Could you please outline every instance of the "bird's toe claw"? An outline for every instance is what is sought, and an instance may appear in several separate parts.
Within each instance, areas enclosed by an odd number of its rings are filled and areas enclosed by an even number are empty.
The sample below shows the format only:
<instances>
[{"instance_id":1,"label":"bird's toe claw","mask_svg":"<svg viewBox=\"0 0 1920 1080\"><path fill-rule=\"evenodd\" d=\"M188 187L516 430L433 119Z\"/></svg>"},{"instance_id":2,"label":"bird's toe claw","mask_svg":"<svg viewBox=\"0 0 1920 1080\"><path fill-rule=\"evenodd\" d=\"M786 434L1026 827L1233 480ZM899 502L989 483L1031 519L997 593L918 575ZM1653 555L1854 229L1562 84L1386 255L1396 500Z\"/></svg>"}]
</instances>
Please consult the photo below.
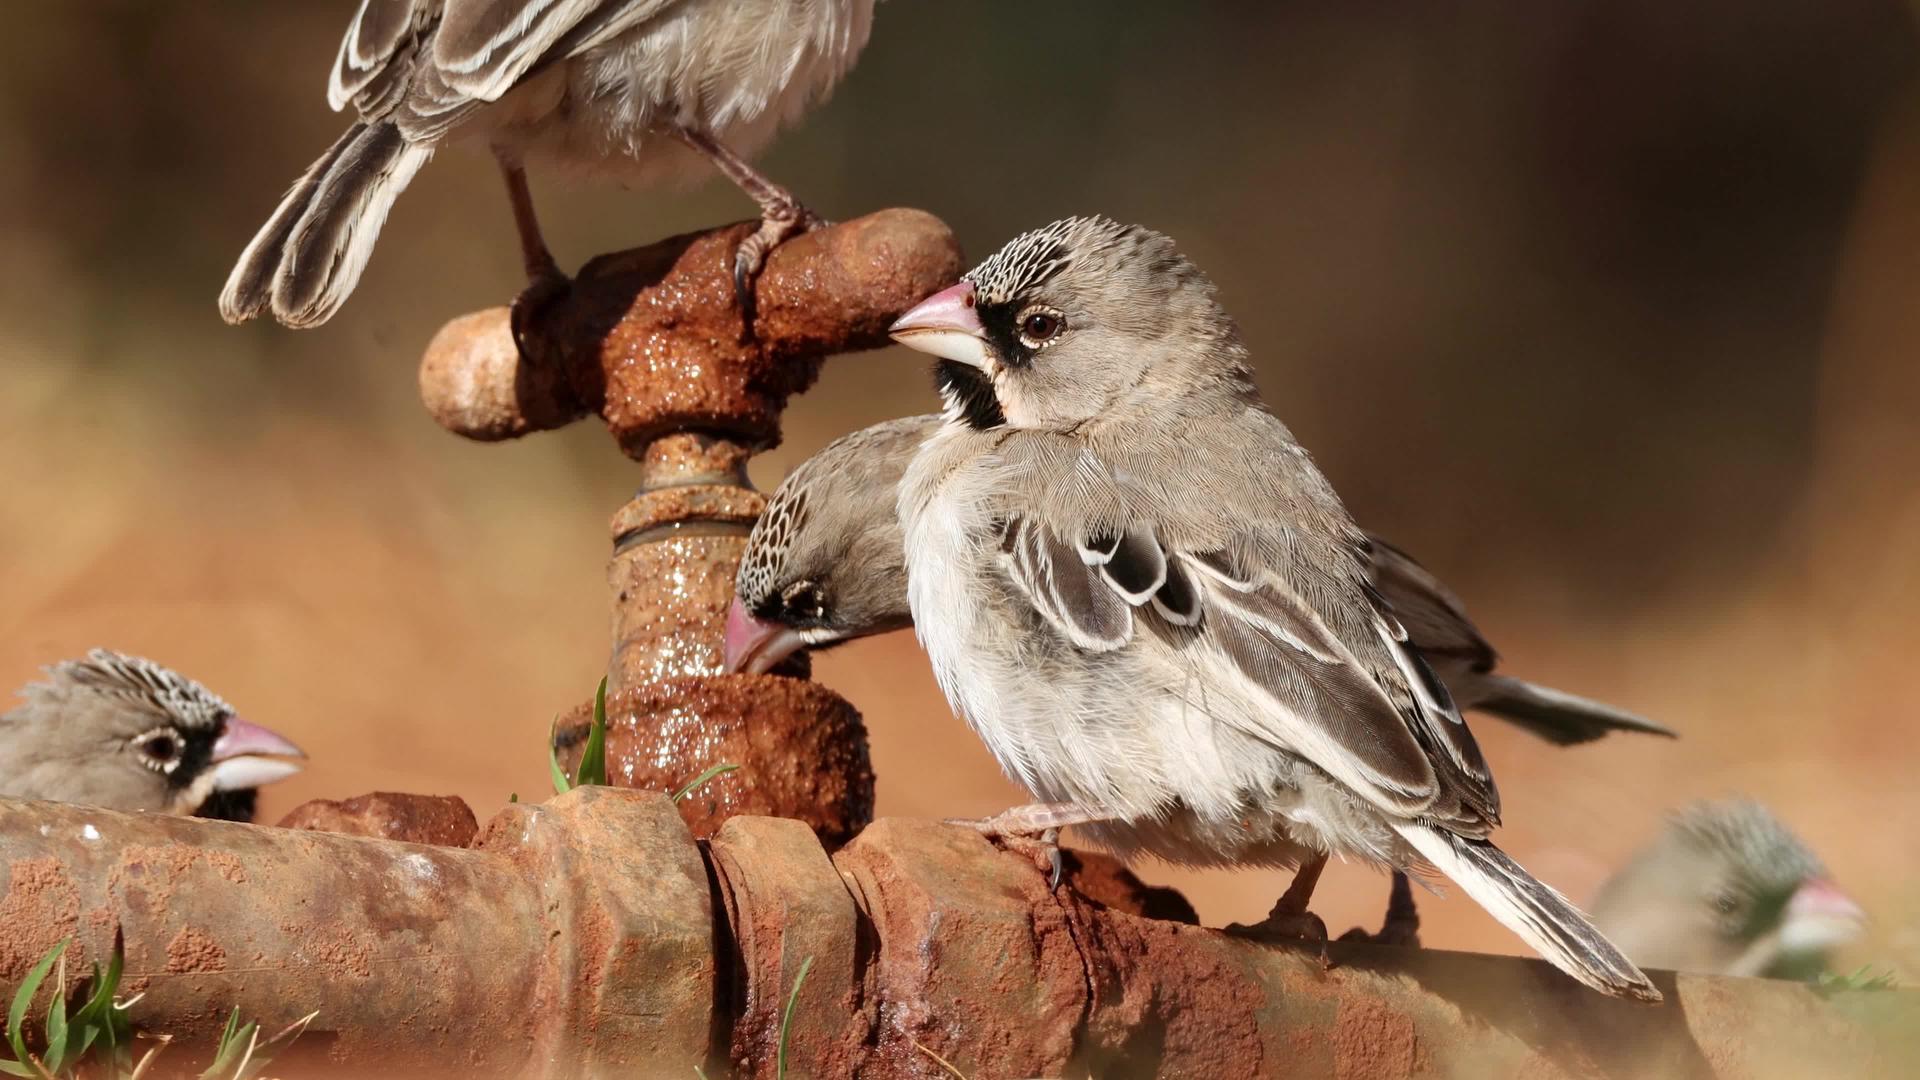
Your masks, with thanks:
<instances>
[{"instance_id":1,"label":"bird's toe claw","mask_svg":"<svg viewBox=\"0 0 1920 1080\"><path fill-rule=\"evenodd\" d=\"M1259 940L1287 942L1303 942L1309 944L1324 944L1328 939L1328 932L1323 919L1309 911L1301 912L1274 912L1256 924L1232 924L1226 929L1230 933Z\"/></svg>"},{"instance_id":2,"label":"bird's toe claw","mask_svg":"<svg viewBox=\"0 0 1920 1080\"><path fill-rule=\"evenodd\" d=\"M1328 947L1328 933L1323 919L1309 911L1295 912L1275 911L1256 924L1231 924L1225 929L1228 933L1262 942L1304 945L1316 949L1322 968L1331 968L1332 962Z\"/></svg>"},{"instance_id":3,"label":"bird's toe claw","mask_svg":"<svg viewBox=\"0 0 1920 1080\"><path fill-rule=\"evenodd\" d=\"M767 258L774 248L799 234L823 227L830 223L794 200L774 206L764 212L759 227L740 242L735 251L732 272L736 301L743 317L743 333L748 337L753 336L756 311L756 284Z\"/></svg>"}]
</instances>

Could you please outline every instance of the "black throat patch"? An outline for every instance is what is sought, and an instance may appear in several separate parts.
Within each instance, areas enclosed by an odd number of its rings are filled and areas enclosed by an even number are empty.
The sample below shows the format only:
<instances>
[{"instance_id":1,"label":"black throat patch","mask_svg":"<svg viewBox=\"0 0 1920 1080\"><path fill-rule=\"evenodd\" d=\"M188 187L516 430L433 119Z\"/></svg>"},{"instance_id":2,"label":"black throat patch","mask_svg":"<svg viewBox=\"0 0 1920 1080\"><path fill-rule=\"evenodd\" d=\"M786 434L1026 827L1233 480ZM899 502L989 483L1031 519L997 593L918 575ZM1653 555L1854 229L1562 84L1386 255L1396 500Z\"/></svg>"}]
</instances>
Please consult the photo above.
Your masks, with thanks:
<instances>
[{"instance_id":1,"label":"black throat patch","mask_svg":"<svg viewBox=\"0 0 1920 1080\"><path fill-rule=\"evenodd\" d=\"M1005 366L1016 369L1028 367L1033 363L1034 352L1021 339L1016 328L1017 309L1012 303L990 304L977 305L976 313L991 351Z\"/></svg>"},{"instance_id":2,"label":"black throat patch","mask_svg":"<svg viewBox=\"0 0 1920 1080\"><path fill-rule=\"evenodd\" d=\"M192 816L245 823L253 823L256 813L258 789L245 789L213 792Z\"/></svg>"},{"instance_id":3,"label":"black throat patch","mask_svg":"<svg viewBox=\"0 0 1920 1080\"><path fill-rule=\"evenodd\" d=\"M999 405L990 381L977 369L961 362L941 359L934 366L935 384L943 399L967 425L977 430L988 430L1004 426L1007 420Z\"/></svg>"}]
</instances>

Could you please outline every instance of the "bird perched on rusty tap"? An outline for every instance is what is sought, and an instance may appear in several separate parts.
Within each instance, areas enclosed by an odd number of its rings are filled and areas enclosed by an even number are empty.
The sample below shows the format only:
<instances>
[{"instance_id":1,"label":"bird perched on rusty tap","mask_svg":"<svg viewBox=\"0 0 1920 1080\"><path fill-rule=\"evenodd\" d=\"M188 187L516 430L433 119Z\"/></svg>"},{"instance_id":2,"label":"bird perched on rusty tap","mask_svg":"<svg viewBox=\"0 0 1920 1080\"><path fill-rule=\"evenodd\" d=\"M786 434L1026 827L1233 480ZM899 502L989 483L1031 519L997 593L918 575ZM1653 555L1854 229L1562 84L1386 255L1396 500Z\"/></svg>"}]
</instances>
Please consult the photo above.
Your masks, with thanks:
<instances>
[{"instance_id":1,"label":"bird perched on rusty tap","mask_svg":"<svg viewBox=\"0 0 1920 1080\"><path fill-rule=\"evenodd\" d=\"M1662 832L1603 885L1593 904L1594 921L1639 964L1685 971L1812 980L1826 970L1828 952L1859 937L1866 921L1862 909L1836 886L1818 856L1763 804L1747 798L1694 803L1673 815Z\"/></svg>"},{"instance_id":2,"label":"bird perched on rusty tap","mask_svg":"<svg viewBox=\"0 0 1920 1080\"><path fill-rule=\"evenodd\" d=\"M751 534L736 577L736 594L726 622L725 659L728 670L765 674L798 651L820 649L911 625L902 532L896 506L898 484L916 453L942 422L940 414L894 419L842 436L803 462L776 489ZM1499 655L1480 633L1453 592L1405 552L1369 532L1368 563L1372 583L1407 630L1411 644L1434 669L1461 709L1481 710L1561 746L1587 742L1619 730L1673 736L1668 729L1613 706L1508 676L1496 670ZM1370 939L1413 944L1419 920L1403 878L1396 880L1386 930Z\"/></svg>"},{"instance_id":3,"label":"bird perched on rusty tap","mask_svg":"<svg viewBox=\"0 0 1920 1080\"><path fill-rule=\"evenodd\" d=\"M46 668L47 680L21 689L22 705L0 716L0 795L91 805L110 809L252 820L256 789L299 772L300 748L273 731L240 718L228 703L199 683L147 659L96 648L80 659L61 662Z\"/></svg>"},{"instance_id":4,"label":"bird perched on rusty tap","mask_svg":"<svg viewBox=\"0 0 1920 1080\"><path fill-rule=\"evenodd\" d=\"M802 204L747 161L780 129L827 96L852 65L869 37L874 0L363 0L346 31L326 90L335 111L351 109L356 120L294 184L242 254L219 299L222 316L235 324L267 311L288 327L311 327L329 320L356 286L395 199L443 142L472 136L490 146L504 175L530 286L520 301L538 304L566 285L539 229L525 175L525 164L538 161L639 186L719 169L761 208L760 227L737 248L732 269L743 306L767 251L814 221Z\"/></svg>"},{"instance_id":5,"label":"bird perched on rusty tap","mask_svg":"<svg viewBox=\"0 0 1920 1080\"><path fill-rule=\"evenodd\" d=\"M1367 540L1303 449L1259 398L1236 327L1217 303L1211 283L1160 233L1084 216L1024 234L894 324L895 340L938 357L947 417L910 464L899 492L913 621L945 694L1005 769L1038 800L979 824L987 833L1039 835L1074 824L1119 852L1148 852L1179 863L1294 866L1297 875L1260 930L1272 934L1312 933L1307 905L1322 867L1333 852L1397 870L1443 873L1554 965L1605 994L1657 1001L1659 991L1575 909L1490 842L1501 815L1492 775L1457 707L1371 579Z\"/></svg>"}]
</instances>

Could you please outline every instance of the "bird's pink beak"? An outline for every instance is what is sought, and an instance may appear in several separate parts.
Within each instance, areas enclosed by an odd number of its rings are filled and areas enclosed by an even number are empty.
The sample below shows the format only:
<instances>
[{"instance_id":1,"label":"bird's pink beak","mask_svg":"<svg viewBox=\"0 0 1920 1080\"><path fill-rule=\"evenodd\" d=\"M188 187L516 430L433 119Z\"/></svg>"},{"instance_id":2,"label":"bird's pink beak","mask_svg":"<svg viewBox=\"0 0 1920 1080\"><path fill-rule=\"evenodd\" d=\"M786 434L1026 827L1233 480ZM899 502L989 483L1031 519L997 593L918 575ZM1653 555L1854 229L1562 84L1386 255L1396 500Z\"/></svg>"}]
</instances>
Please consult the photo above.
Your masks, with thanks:
<instances>
[{"instance_id":1,"label":"bird's pink beak","mask_svg":"<svg viewBox=\"0 0 1920 1080\"><path fill-rule=\"evenodd\" d=\"M984 371L990 368L991 354L976 308L975 290L971 283L961 282L929 297L900 317L888 330L895 341L910 348L942 358L966 364Z\"/></svg>"},{"instance_id":2,"label":"bird's pink beak","mask_svg":"<svg viewBox=\"0 0 1920 1080\"><path fill-rule=\"evenodd\" d=\"M727 671L762 675L807 645L798 631L755 618L736 597L729 608L725 629L723 647L724 664Z\"/></svg>"},{"instance_id":3,"label":"bird's pink beak","mask_svg":"<svg viewBox=\"0 0 1920 1080\"><path fill-rule=\"evenodd\" d=\"M253 788L291 776L300 771L301 766L288 758L306 758L304 752L296 745L276 732L233 715L228 718L212 749L210 760L215 790L227 791Z\"/></svg>"},{"instance_id":4,"label":"bird's pink beak","mask_svg":"<svg viewBox=\"0 0 1920 1080\"><path fill-rule=\"evenodd\" d=\"M1804 882L1789 900L1781 930L1781 946L1788 951L1816 950L1830 948L1847 943L1859 936L1866 921L1866 912L1829 879L1815 878Z\"/></svg>"}]
</instances>

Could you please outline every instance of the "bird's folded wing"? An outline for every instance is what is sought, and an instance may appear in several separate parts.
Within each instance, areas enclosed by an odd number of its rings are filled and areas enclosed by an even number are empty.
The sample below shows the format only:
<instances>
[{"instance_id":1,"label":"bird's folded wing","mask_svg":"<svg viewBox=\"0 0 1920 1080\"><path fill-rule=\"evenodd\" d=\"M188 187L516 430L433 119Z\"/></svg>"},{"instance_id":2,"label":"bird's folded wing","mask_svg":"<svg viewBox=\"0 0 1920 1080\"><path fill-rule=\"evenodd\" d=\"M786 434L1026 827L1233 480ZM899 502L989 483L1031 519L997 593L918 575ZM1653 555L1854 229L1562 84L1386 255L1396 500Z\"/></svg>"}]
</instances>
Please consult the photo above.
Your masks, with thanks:
<instances>
[{"instance_id":1,"label":"bird's folded wing","mask_svg":"<svg viewBox=\"0 0 1920 1080\"><path fill-rule=\"evenodd\" d=\"M1491 671L1497 662L1497 654L1472 623L1457 596L1407 553L1369 532L1369 557L1373 583L1394 615L1406 628L1412 643L1430 662L1458 665L1475 672Z\"/></svg>"},{"instance_id":2,"label":"bird's folded wing","mask_svg":"<svg viewBox=\"0 0 1920 1080\"><path fill-rule=\"evenodd\" d=\"M1124 646L1132 636L1133 616L1130 604L1102 580L1099 571L1084 564L1073 546L1060 540L1049 528L1031 518L1015 517L1002 522L1001 551L1010 577L1037 610L1081 649L1106 652Z\"/></svg>"},{"instance_id":3,"label":"bird's folded wing","mask_svg":"<svg viewBox=\"0 0 1920 1080\"><path fill-rule=\"evenodd\" d=\"M346 29L329 81L327 95L329 106L337 112L352 104L364 115L379 112L396 84L405 84L420 34L440 18L441 0L364 0Z\"/></svg>"},{"instance_id":4,"label":"bird's folded wing","mask_svg":"<svg viewBox=\"0 0 1920 1080\"><path fill-rule=\"evenodd\" d=\"M1196 648L1217 657L1263 707L1221 711L1219 721L1243 726L1249 734L1302 756L1387 810L1410 816L1430 816L1464 831L1482 832L1498 820L1498 797L1476 743L1436 677L1406 641L1406 632L1363 583L1357 603L1366 606L1369 626L1358 635L1338 633L1282 575L1225 552L1168 551L1149 526L1135 525L1067 539L1033 517L1013 515L1004 519L1001 547L1005 572L1041 615L1079 648L1106 652L1128 644L1142 621L1157 628L1172 648Z\"/></svg>"},{"instance_id":5,"label":"bird's folded wing","mask_svg":"<svg viewBox=\"0 0 1920 1080\"><path fill-rule=\"evenodd\" d=\"M433 66L441 82L470 100L497 100L538 66L591 48L662 13L683 0L445 0L443 20L433 42Z\"/></svg>"}]
</instances>

